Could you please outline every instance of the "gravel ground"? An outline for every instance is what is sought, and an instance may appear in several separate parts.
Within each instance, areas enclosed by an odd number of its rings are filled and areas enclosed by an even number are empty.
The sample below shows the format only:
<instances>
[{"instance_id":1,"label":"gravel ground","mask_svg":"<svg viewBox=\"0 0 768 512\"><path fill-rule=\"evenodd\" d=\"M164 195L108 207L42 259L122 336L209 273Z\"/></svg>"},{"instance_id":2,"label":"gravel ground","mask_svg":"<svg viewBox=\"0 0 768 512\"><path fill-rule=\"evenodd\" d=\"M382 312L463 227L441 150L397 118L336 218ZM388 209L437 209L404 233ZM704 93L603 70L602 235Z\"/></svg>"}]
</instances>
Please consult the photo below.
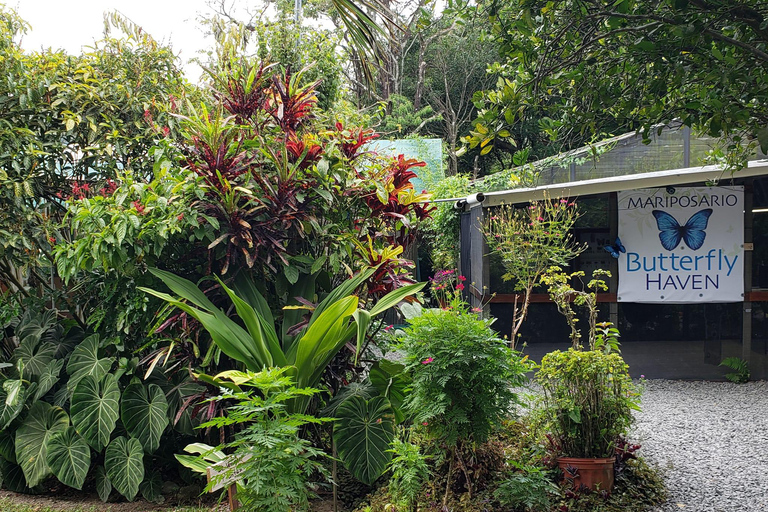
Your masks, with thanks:
<instances>
[{"instance_id":1,"label":"gravel ground","mask_svg":"<svg viewBox=\"0 0 768 512\"><path fill-rule=\"evenodd\" d=\"M727 382L681 381L651 380L646 382L642 402L642 412L638 413L633 438L642 444L640 452L651 462L664 469L669 492L669 501L653 512L683 511L698 512L768 512L768 381L752 382L740 385Z\"/></svg>"}]
</instances>

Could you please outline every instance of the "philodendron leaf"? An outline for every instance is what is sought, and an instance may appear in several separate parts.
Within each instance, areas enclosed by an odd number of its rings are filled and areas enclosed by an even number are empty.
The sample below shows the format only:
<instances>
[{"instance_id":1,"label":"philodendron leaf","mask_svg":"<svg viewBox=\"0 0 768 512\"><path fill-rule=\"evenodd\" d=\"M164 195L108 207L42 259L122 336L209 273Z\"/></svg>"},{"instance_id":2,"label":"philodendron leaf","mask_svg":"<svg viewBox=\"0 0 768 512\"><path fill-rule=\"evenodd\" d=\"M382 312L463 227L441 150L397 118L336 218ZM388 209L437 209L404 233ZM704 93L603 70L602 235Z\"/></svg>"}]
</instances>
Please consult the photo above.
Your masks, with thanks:
<instances>
[{"instance_id":1,"label":"philodendron leaf","mask_svg":"<svg viewBox=\"0 0 768 512\"><path fill-rule=\"evenodd\" d=\"M150 502L161 504L164 500L162 494L162 488L163 482L159 471L153 470L147 471L145 468L145 478L140 485L140 491L144 499Z\"/></svg>"},{"instance_id":2,"label":"philodendron leaf","mask_svg":"<svg viewBox=\"0 0 768 512\"><path fill-rule=\"evenodd\" d=\"M121 417L123 424L130 435L140 441L147 454L156 451L159 446L160 438L169 421L167 414L168 404L165 396L161 388L153 383L146 387L140 383L135 383L128 386L124 391L121 404Z\"/></svg>"},{"instance_id":3,"label":"philodendron leaf","mask_svg":"<svg viewBox=\"0 0 768 512\"><path fill-rule=\"evenodd\" d=\"M110 358L99 358L99 336L94 334L83 340L74 350L67 365L67 372L70 377L68 384L68 388L70 392L74 391L77 384L87 375L92 375L98 380L108 373L114 361Z\"/></svg>"},{"instance_id":4,"label":"philodendron leaf","mask_svg":"<svg viewBox=\"0 0 768 512\"><path fill-rule=\"evenodd\" d=\"M334 426L333 438L337 446L339 457L353 476L362 482L371 485L383 474L392 457L389 444L395 439L393 413L390 403L385 397L377 396L368 401L359 396L351 396L340 405L336 412L337 421Z\"/></svg>"},{"instance_id":5,"label":"philodendron leaf","mask_svg":"<svg viewBox=\"0 0 768 512\"><path fill-rule=\"evenodd\" d=\"M2 484L4 488L13 492L22 493L30 492L30 488L26 485L26 481L21 467L14 463L2 459L0 462L0 472L2 475Z\"/></svg>"},{"instance_id":6,"label":"philodendron leaf","mask_svg":"<svg viewBox=\"0 0 768 512\"><path fill-rule=\"evenodd\" d=\"M23 423L17 431L15 443L17 460L23 471L28 487L34 487L50 474L50 469L46 461L48 441L56 434L65 431L69 425L69 418L64 410L41 401L34 403Z\"/></svg>"},{"instance_id":7,"label":"philodendron leaf","mask_svg":"<svg viewBox=\"0 0 768 512\"><path fill-rule=\"evenodd\" d=\"M12 429L6 429L4 430L0 430L0 457L7 461L15 464L17 463L15 451L15 431Z\"/></svg>"},{"instance_id":8,"label":"philodendron leaf","mask_svg":"<svg viewBox=\"0 0 768 512\"><path fill-rule=\"evenodd\" d=\"M64 360L52 360L42 371L38 379L38 389L35 391L34 400L38 400L42 397L58 382L60 373L64 363Z\"/></svg>"},{"instance_id":9,"label":"philodendron leaf","mask_svg":"<svg viewBox=\"0 0 768 512\"><path fill-rule=\"evenodd\" d=\"M31 377L40 375L45 369L48 364L53 360L56 350L56 346L51 343L40 343L39 340L31 341L27 337L14 352L14 361L22 361L24 370L24 377Z\"/></svg>"},{"instance_id":10,"label":"philodendron leaf","mask_svg":"<svg viewBox=\"0 0 768 512\"><path fill-rule=\"evenodd\" d=\"M23 388L19 391L16 397L9 396L4 387L0 387L0 430L5 429L20 413L24 405L26 392Z\"/></svg>"},{"instance_id":11,"label":"philodendron leaf","mask_svg":"<svg viewBox=\"0 0 768 512\"><path fill-rule=\"evenodd\" d=\"M143 451L141 444L137 439L127 439L121 436L111 441L105 452L105 463L106 475L114 488L130 501L134 499L144 478Z\"/></svg>"},{"instance_id":12,"label":"philodendron leaf","mask_svg":"<svg viewBox=\"0 0 768 512\"><path fill-rule=\"evenodd\" d=\"M88 444L76 431L73 426L64 431L52 436L48 442L47 447L46 462L59 481L71 487L81 490L90 466L90 448Z\"/></svg>"},{"instance_id":13,"label":"philodendron leaf","mask_svg":"<svg viewBox=\"0 0 768 512\"><path fill-rule=\"evenodd\" d=\"M109 479L103 466L96 466L94 473L94 478L97 491L100 498L103 502L107 502L111 493L112 489L112 485Z\"/></svg>"},{"instance_id":14,"label":"philodendron leaf","mask_svg":"<svg viewBox=\"0 0 768 512\"><path fill-rule=\"evenodd\" d=\"M71 402L71 412L73 425L88 444L99 452L109 443L110 436L115 427L119 414L119 405L120 393L115 375L107 374L100 381L91 375L84 376L74 389Z\"/></svg>"}]
</instances>

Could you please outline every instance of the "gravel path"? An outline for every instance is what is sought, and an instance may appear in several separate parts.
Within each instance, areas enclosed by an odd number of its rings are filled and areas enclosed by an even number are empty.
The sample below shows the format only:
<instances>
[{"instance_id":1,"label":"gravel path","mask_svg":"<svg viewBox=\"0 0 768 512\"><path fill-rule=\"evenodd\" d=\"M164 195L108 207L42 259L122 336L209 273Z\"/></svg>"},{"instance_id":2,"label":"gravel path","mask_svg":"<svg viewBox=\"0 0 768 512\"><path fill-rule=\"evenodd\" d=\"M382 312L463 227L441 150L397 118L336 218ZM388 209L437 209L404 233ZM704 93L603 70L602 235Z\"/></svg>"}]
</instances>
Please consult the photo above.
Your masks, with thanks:
<instances>
[{"instance_id":1,"label":"gravel path","mask_svg":"<svg viewBox=\"0 0 768 512\"><path fill-rule=\"evenodd\" d=\"M638 414L633 438L642 444L641 452L649 461L665 469L670 500L663 506L658 508L654 512L768 512L768 381L752 382L740 385L720 382L650 380L646 382L642 403L642 412Z\"/></svg>"}]
</instances>

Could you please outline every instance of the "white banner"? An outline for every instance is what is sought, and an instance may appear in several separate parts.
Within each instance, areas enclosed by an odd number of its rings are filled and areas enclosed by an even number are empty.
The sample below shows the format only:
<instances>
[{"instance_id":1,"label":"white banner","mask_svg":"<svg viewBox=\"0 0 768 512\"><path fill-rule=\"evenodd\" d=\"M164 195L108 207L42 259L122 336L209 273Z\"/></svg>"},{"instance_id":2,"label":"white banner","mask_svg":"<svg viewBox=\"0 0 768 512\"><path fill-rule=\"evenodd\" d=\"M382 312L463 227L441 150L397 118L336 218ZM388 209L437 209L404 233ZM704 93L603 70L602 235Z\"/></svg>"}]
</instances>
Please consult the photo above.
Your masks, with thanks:
<instances>
[{"instance_id":1,"label":"white banner","mask_svg":"<svg viewBox=\"0 0 768 512\"><path fill-rule=\"evenodd\" d=\"M733 187L681 187L618 192L619 223L618 228L619 239L606 249L619 257L618 302L660 303L743 302L744 266L743 240L744 230L744 197L743 186Z\"/></svg>"}]
</instances>

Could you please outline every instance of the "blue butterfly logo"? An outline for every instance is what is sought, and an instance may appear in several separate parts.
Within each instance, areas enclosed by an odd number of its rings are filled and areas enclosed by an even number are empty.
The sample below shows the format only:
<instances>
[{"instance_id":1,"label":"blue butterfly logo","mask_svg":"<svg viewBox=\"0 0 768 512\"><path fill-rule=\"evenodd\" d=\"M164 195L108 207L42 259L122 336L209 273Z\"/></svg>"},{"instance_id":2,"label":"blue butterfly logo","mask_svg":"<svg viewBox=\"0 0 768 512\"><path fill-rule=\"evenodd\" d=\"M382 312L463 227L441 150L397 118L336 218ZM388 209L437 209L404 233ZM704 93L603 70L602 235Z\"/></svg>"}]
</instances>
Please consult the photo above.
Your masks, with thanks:
<instances>
[{"instance_id":1,"label":"blue butterfly logo","mask_svg":"<svg viewBox=\"0 0 768 512\"><path fill-rule=\"evenodd\" d=\"M665 212L658 210L653 210L652 213L656 220L659 231L660 229L659 238L662 245L666 250L671 251L675 249L683 240L691 250L697 250L702 247L706 236L705 230L707 227L709 218L713 212L712 208L707 208L693 214L683 226L671 215Z\"/></svg>"},{"instance_id":2,"label":"blue butterfly logo","mask_svg":"<svg viewBox=\"0 0 768 512\"><path fill-rule=\"evenodd\" d=\"M619 253L626 253L626 249L619 238L617 237L613 245L608 245L604 247L604 250L610 254L613 258L618 259L619 257Z\"/></svg>"}]
</instances>

